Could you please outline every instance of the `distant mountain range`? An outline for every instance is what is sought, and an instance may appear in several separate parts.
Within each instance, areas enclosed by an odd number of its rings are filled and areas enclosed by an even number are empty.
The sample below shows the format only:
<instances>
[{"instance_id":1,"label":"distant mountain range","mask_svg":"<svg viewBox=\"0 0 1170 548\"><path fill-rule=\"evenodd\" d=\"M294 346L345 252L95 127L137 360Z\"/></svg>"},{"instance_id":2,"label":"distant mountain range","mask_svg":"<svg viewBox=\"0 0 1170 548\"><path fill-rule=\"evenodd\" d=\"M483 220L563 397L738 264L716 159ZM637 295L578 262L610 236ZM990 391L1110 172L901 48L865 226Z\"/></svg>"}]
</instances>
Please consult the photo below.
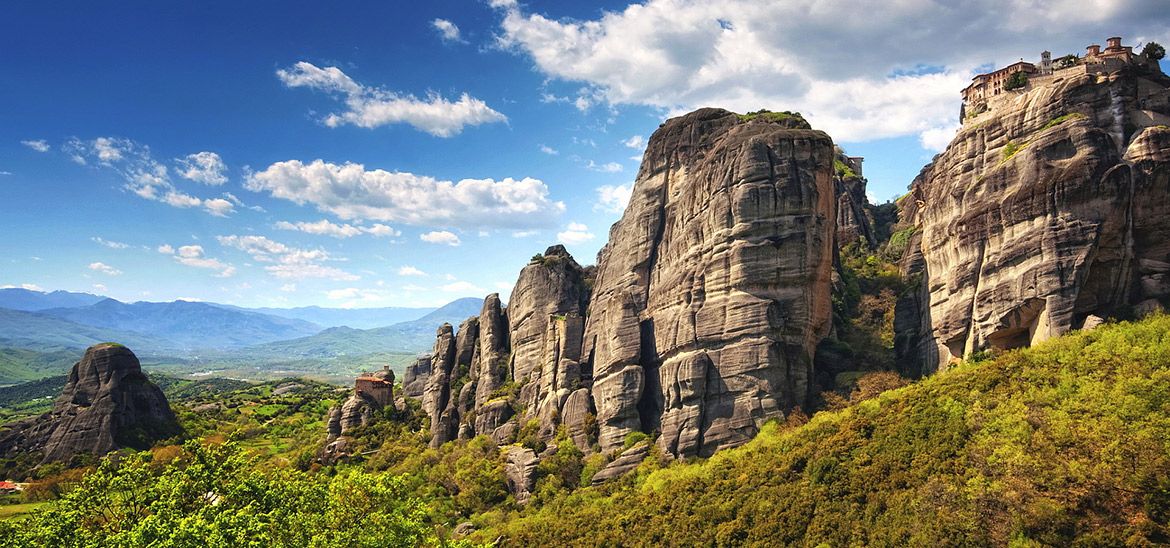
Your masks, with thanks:
<instances>
[{"instance_id":1,"label":"distant mountain range","mask_svg":"<svg viewBox=\"0 0 1170 548\"><path fill-rule=\"evenodd\" d=\"M106 297L85 293L62 291L43 292L29 290L21 288L5 288L0 290L0 307L14 310L33 311L55 308L87 306L104 300Z\"/></svg>"},{"instance_id":2,"label":"distant mountain range","mask_svg":"<svg viewBox=\"0 0 1170 548\"><path fill-rule=\"evenodd\" d=\"M483 304L483 299L473 298L462 298L447 304L416 320L373 329L354 329L346 327L329 328L311 336L259 345L243 349L244 353L258 357L269 357L330 358L388 352L424 352L430 350L438 327L446 322L456 326L468 317L478 315Z\"/></svg>"},{"instance_id":3,"label":"distant mountain range","mask_svg":"<svg viewBox=\"0 0 1170 548\"><path fill-rule=\"evenodd\" d=\"M230 305L187 301L126 303L96 295L58 291L48 293L16 288L0 289L0 384L37 379L66 367L78 358L77 351L99 342L119 342L132 348L141 357L151 356L185 363L190 359L214 369L215 363L248 364L258 369L293 362L336 360L391 353L402 355L430 351L436 330L444 321L455 325L480 311L482 299L464 297L437 309L396 307L368 309L334 309L317 307L249 309Z\"/></svg>"},{"instance_id":4,"label":"distant mountain range","mask_svg":"<svg viewBox=\"0 0 1170 548\"><path fill-rule=\"evenodd\" d=\"M164 303L145 302L125 303L112 299L105 299L87 307L41 309L39 313L86 325L121 331L139 333L173 342L182 349L227 349L312 335L322 330L320 326L309 322L240 310L233 310L202 302L177 301Z\"/></svg>"},{"instance_id":5,"label":"distant mountain range","mask_svg":"<svg viewBox=\"0 0 1170 548\"><path fill-rule=\"evenodd\" d=\"M326 328L337 327L346 327L358 329L368 329L387 326L417 319L436 310L432 307L421 308L401 307L366 308L326 308L314 306L291 308L245 308L228 305L209 303L228 309L255 312L284 318L300 320L313 323Z\"/></svg>"}]
</instances>

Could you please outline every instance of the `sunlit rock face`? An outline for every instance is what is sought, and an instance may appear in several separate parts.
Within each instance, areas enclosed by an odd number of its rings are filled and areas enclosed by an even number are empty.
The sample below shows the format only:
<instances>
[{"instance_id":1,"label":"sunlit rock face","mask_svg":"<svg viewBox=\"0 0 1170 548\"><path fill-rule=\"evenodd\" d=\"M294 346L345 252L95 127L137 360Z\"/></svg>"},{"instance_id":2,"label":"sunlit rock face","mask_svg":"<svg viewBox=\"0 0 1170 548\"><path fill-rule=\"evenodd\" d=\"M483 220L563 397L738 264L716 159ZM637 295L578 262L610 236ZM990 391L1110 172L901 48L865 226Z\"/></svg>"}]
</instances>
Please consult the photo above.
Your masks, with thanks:
<instances>
[{"instance_id":1,"label":"sunlit rock face","mask_svg":"<svg viewBox=\"0 0 1170 548\"><path fill-rule=\"evenodd\" d=\"M612 227L608 245L600 252L597 277L586 323L583 354L589 355L601 451L616 451L631 431L660 431L659 445L673 456L703 455L750 440L764 421L805 403L809 395L813 350L829 330L831 275L837 200L833 179L834 144L825 133L812 130L800 117L745 120L733 113L717 109L704 109L667 121L650 139L630 202L621 220Z\"/></svg>"},{"instance_id":2,"label":"sunlit rock face","mask_svg":"<svg viewBox=\"0 0 1170 548\"><path fill-rule=\"evenodd\" d=\"M125 447L148 449L154 442L180 433L180 428L166 398L160 389L145 376L137 358L131 350L122 345L106 343L92 346L86 350L84 357L73 366L61 395L56 399L52 412L11 425L0 440L0 453L10 455L20 452L39 451L45 462L65 461L78 454L100 455Z\"/></svg>"},{"instance_id":3,"label":"sunlit rock face","mask_svg":"<svg viewBox=\"0 0 1170 548\"><path fill-rule=\"evenodd\" d=\"M1170 292L1170 135L1170 81L1160 74L1131 67L1108 75L1074 74L1019 93L990 113L968 120L947 149L924 168L901 203L903 221L919 227L903 260L903 271L916 285L899 302L896 326L899 364L910 374L927 374L974 352L1027 346L1109 316L1126 316L1163 307Z\"/></svg>"}]
</instances>

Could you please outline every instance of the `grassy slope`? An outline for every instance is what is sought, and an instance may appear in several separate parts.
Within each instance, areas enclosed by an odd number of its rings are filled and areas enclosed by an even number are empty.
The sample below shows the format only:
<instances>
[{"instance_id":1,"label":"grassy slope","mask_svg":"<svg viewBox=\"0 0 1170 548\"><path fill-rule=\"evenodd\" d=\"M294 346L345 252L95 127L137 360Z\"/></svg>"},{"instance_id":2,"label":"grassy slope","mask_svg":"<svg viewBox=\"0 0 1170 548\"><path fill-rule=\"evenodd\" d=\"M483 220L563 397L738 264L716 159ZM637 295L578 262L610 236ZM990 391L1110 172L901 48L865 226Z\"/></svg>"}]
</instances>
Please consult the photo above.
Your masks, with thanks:
<instances>
[{"instance_id":1,"label":"grassy slope","mask_svg":"<svg viewBox=\"0 0 1170 548\"><path fill-rule=\"evenodd\" d=\"M660 470L650 459L636 475L600 489L583 489L517 515L483 515L478 520L489 526L476 535L483 541L503 535L518 545L833 545L1052 545L1169 542L1166 526L1170 511L1170 317L1159 316L1134 324L1121 324L1058 339L1029 350L1009 353L990 361L970 363L842 410L817 414L807 425L789 429L770 423L752 443L694 464L676 463Z\"/></svg>"}]
</instances>

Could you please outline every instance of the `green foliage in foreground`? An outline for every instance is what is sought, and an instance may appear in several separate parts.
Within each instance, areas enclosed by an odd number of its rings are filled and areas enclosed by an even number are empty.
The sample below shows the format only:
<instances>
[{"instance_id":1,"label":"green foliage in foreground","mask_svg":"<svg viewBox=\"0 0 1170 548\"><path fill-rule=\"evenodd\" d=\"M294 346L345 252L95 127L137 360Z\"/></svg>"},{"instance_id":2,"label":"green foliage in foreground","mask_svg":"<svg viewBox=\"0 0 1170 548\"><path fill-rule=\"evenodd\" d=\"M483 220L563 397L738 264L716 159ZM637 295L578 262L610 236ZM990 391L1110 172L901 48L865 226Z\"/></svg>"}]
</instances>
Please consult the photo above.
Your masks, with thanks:
<instances>
[{"instance_id":1,"label":"green foliage in foreground","mask_svg":"<svg viewBox=\"0 0 1170 548\"><path fill-rule=\"evenodd\" d=\"M518 513L502 517L474 538L489 541L503 535L506 545L733 545L930 546L1146 545L1170 543L1170 317L1159 316L1134 324L1124 323L1054 340L1030 350L1014 351L980 363L965 363L949 371L834 412L819 412L809 423L792 429L770 423L749 445L719 453L707 461L639 471L636 476L600 489L581 489Z\"/></svg>"},{"instance_id":2,"label":"green foliage in foreground","mask_svg":"<svg viewBox=\"0 0 1170 548\"><path fill-rule=\"evenodd\" d=\"M426 523L423 502L408 496L400 477L349 470L331 477L285 469L266 472L232 440L222 444L187 443L169 463L152 461L148 452L122 458L121 462L108 458L75 489L44 510L35 511L23 520L0 522L0 546L27 547L50 546L179 546L202 547L229 546L289 546L293 547L410 546L440 543Z\"/></svg>"}]
</instances>

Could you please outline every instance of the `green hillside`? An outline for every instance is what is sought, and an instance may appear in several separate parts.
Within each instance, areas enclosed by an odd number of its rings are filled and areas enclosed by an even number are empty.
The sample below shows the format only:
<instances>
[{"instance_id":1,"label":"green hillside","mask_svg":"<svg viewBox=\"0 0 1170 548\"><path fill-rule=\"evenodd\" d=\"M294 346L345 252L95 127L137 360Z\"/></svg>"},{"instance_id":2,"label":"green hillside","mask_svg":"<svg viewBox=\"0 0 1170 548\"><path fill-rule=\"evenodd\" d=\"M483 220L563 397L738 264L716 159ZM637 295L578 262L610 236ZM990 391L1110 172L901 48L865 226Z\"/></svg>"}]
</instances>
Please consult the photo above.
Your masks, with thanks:
<instances>
[{"instance_id":1,"label":"green hillside","mask_svg":"<svg viewBox=\"0 0 1170 548\"><path fill-rule=\"evenodd\" d=\"M787 428L772 423L749 445L720 453L705 462L659 466L648 460L638 474L617 485L575 491L518 515L482 517L494 525L477 535L481 541L504 536L506 545L737 545L868 546L1052 545L1142 545L1169 543L1167 524L1170 514L1170 317L1160 316L1133 324L1123 324L1077 334L988 361L970 363L835 412L818 413L804 426Z\"/></svg>"}]
</instances>

